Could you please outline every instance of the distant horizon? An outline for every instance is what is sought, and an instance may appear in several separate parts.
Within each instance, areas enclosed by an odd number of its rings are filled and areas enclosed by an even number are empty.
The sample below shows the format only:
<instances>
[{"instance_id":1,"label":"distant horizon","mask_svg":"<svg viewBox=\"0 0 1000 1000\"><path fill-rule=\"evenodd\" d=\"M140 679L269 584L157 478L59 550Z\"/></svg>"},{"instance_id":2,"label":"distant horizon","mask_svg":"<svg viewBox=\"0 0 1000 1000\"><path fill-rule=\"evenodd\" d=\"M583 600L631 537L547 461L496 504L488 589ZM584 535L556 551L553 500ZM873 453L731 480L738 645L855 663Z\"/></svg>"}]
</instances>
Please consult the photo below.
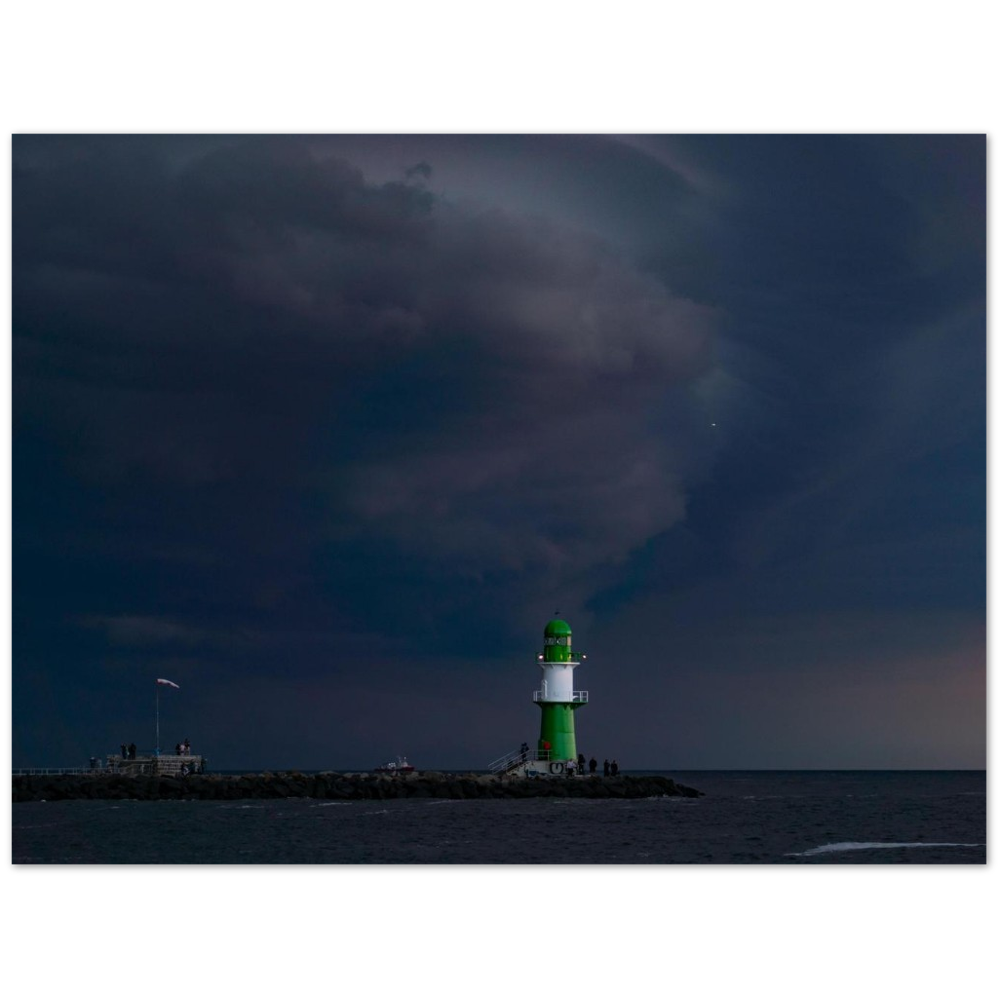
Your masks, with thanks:
<instances>
[{"instance_id":1,"label":"distant horizon","mask_svg":"<svg viewBox=\"0 0 1000 1000\"><path fill-rule=\"evenodd\" d=\"M681 772L829 772L856 772L875 771L886 772L905 771L924 772L943 771L986 771L987 767L796 767L695 767L683 766L627 767L621 765L621 773L674 771ZM373 772L381 765L377 764L366 766L297 766L278 765L234 767L214 767L211 760L206 756L207 774L257 774L271 772L287 772L298 771L304 773L333 772L337 773L360 772ZM486 766L456 766L420 765L410 761L417 771L437 771L449 773L470 772L490 772ZM87 769L87 762L71 765L55 764L18 764L12 766L12 770L54 770L58 768ZM602 775L599 766L597 774Z\"/></svg>"}]
</instances>

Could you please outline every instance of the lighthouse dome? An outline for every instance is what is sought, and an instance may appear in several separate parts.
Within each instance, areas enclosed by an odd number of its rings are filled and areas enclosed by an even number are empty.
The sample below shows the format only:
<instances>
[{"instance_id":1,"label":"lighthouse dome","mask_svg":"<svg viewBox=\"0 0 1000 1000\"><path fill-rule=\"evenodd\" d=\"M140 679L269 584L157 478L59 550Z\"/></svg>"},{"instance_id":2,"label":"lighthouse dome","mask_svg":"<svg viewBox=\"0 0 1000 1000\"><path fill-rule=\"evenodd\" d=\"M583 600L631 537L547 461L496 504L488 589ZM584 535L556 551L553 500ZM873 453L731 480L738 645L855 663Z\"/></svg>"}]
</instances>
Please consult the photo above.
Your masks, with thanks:
<instances>
[{"instance_id":1,"label":"lighthouse dome","mask_svg":"<svg viewBox=\"0 0 1000 1000\"><path fill-rule=\"evenodd\" d=\"M544 637L553 637L572 636L572 631L567 622L561 619L553 619L548 622L545 627L544 632Z\"/></svg>"}]
</instances>

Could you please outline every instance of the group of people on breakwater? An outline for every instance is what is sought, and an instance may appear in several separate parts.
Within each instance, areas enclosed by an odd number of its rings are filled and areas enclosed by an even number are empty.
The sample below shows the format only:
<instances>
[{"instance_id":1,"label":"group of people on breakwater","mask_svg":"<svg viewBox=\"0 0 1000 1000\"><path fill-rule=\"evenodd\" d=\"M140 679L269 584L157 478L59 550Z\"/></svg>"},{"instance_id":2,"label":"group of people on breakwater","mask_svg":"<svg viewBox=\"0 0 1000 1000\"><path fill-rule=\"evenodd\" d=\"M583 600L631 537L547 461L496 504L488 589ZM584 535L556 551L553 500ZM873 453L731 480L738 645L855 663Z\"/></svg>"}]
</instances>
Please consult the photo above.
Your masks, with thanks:
<instances>
[{"instance_id":1,"label":"group of people on breakwater","mask_svg":"<svg viewBox=\"0 0 1000 1000\"><path fill-rule=\"evenodd\" d=\"M123 742L120 746L121 756L122 761L129 760L136 760L137 745L133 742L127 745ZM189 738L185 737L184 741L176 743L174 752L176 756L188 756L191 752L191 747Z\"/></svg>"},{"instance_id":2,"label":"group of people on breakwater","mask_svg":"<svg viewBox=\"0 0 1000 1000\"><path fill-rule=\"evenodd\" d=\"M597 771L598 765L596 759L592 757L587 763L584 754L579 754L575 769L581 774L588 773L593 776ZM620 768L616 759L610 760L604 758L603 765L603 777L614 777L618 776ZM570 760L567 764L567 770L572 773L574 770L574 762Z\"/></svg>"},{"instance_id":3,"label":"group of people on breakwater","mask_svg":"<svg viewBox=\"0 0 1000 1000\"><path fill-rule=\"evenodd\" d=\"M566 772L569 777L577 773L595 775L597 771L598 765L596 758L591 757L589 762L584 754L580 753L575 761L571 759L566 762ZM620 769L616 759L611 760L603 759L603 777L614 777L618 776ZM548 741L544 741L539 754L539 759L546 760L551 759L551 745ZM527 761L530 757L530 747L525 741L520 747L521 761Z\"/></svg>"}]
</instances>

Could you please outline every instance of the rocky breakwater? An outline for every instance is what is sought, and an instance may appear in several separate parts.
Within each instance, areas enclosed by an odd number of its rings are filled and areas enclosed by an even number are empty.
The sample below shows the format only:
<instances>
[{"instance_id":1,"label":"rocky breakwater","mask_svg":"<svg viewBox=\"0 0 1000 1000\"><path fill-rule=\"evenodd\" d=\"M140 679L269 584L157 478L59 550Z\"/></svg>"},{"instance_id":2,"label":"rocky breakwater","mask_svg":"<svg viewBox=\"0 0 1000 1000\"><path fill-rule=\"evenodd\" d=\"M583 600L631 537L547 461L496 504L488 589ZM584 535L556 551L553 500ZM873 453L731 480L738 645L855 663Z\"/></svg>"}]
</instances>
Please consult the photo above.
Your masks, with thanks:
<instances>
[{"instance_id":1,"label":"rocky breakwater","mask_svg":"<svg viewBox=\"0 0 1000 1000\"><path fill-rule=\"evenodd\" d=\"M303 798L353 800L411 798L461 799L559 797L586 798L643 798L663 796L697 797L704 793L659 775L643 776L502 779L494 775L427 772L391 776L382 774L325 772L310 774L294 771L240 775L143 776L133 777L115 774L13 776L12 782L12 802L76 799L190 799L221 800Z\"/></svg>"}]
</instances>

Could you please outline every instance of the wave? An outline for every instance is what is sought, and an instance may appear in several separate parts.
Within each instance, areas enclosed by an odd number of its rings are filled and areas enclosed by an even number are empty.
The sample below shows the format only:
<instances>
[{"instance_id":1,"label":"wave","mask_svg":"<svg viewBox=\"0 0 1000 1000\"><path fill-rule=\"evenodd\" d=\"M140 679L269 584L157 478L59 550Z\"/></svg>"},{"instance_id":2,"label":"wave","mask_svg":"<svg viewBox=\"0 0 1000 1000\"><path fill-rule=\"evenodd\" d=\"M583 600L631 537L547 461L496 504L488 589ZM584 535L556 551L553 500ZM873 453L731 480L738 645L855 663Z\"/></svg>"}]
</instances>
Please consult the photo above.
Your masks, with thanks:
<instances>
[{"instance_id":1,"label":"wave","mask_svg":"<svg viewBox=\"0 0 1000 1000\"><path fill-rule=\"evenodd\" d=\"M933 842L843 842L824 845L802 852L791 852L784 856L813 856L826 853L861 850L910 848L959 847L985 847L985 844L967 843Z\"/></svg>"}]
</instances>

